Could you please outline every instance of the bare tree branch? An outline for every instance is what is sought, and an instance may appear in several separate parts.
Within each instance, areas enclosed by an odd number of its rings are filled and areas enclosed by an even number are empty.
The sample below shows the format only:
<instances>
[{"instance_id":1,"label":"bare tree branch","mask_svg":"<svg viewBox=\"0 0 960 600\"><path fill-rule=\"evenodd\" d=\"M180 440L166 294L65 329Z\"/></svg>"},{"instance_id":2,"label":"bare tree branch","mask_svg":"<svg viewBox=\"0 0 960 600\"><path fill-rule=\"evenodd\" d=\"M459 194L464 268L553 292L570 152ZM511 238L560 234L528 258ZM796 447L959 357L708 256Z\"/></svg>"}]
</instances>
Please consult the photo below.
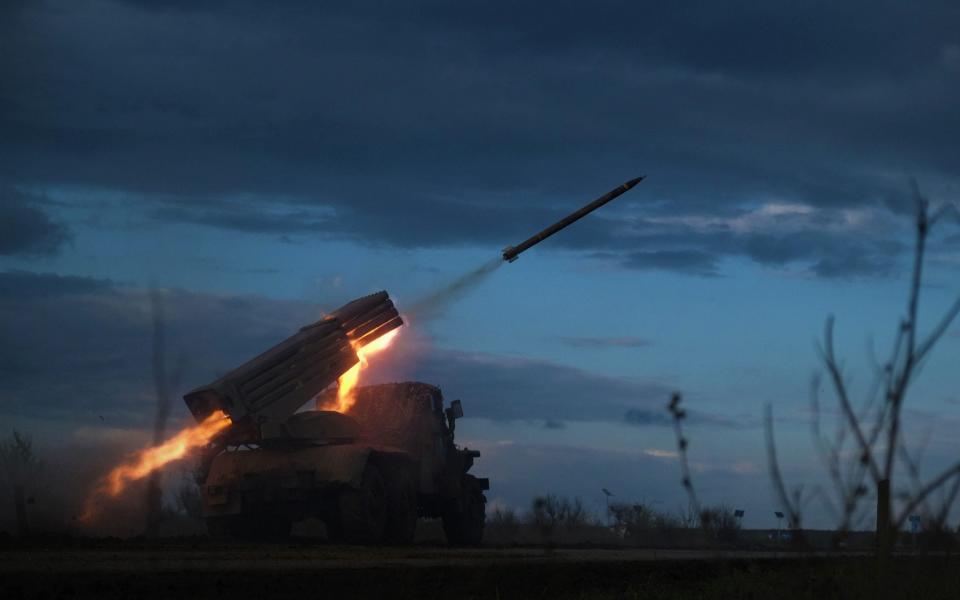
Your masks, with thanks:
<instances>
[{"instance_id":1,"label":"bare tree branch","mask_svg":"<svg viewBox=\"0 0 960 600\"><path fill-rule=\"evenodd\" d=\"M772 482L782 508L787 512L791 529L800 529L802 520L802 488L795 489L793 500L788 493L781 474L777 457L773 426L772 407L769 403L765 405L765 430L767 449L768 465Z\"/></svg>"},{"instance_id":2,"label":"bare tree branch","mask_svg":"<svg viewBox=\"0 0 960 600\"><path fill-rule=\"evenodd\" d=\"M857 440L861 454L860 460L866 464L875 480L880 480L881 472L872 455L871 447L864 435L857 417L853 409L840 368L837 363L833 343L833 330L834 320L832 316L827 321L825 328L825 343L822 353L824 362L832 381L834 389L848 423Z\"/></svg>"},{"instance_id":3,"label":"bare tree branch","mask_svg":"<svg viewBox=\"0 0 960 600\"><path fill-rule=\"evenodd\" d=\"M823 435L821 410L818 397L819 380L814 380L812 434L842 508L842 527L846 527L856 520L859 501L866 496L865 478L869 475L876 487L877 508L878 554L882 559L890 556L895 532L911 513L921 507L926 515L940 524L945 521L955 500L960 496L960 462L926 483L922 481L920 468L929 433L913 455L903 435L904 405L909 391L930 352L960 316L960 298L956 299L925 337L920 336L918 318L928 241L932 226L948 214L960 213L950 206L941 207L931 214L930 205L915 183L911 182L916 203L913 256L904 317L898 321L888 361L881 366L877 364L872 344L868 344L868 352L876 372L865 401L859 408L852 403L849 385L835 351L833 316L826 321L823 344L818 350L841 411L837 433L832 443ZM777 464L773 436L772 413L768 405L766 419L768 455L771 461L771 478L782 505L790 512L800 511L801 497L796 492L791 500ZM905 469L910 482L905 491L893 487L893 475L899 461ZM854 441L857 457L844 468L845 444L848 434ZM938 489L944 494L937 515L931 512L928 497ZM901 513L895 515L891 499L895 489L903 501ZM827 494L822 495L833 512L836 505Z\"/></svg>"},{"instance_id":4,"label":"bare tree branch","mask_svg":"<svg viewBox=\"0 0 960 600\"><path fill-rule=\"evenodd\" d=\"M918 362L923 360L929 352L946 332L954 320L960 313L960 297L958 297L954 303L948 310L934 329L924 340L918 347L916 352Z\"/></svg>"},{"instance_id":5,"label":"bare tree branch","mask_svg":"<svg viewBox=\"0 0 960 600\"><path fill-rule=\"evenodd\" d=\"M936 477L931 480L917 493L905 505L900 515L895 521L895 527L900 528L908 516L933 492L949 481L951 477L960 475L960 461L942 472Z\"/></svg>"},{"instance_id":6,"label":"bare tree branch","mask_svg":"<svg viewBox=\"0 0 960 600\"><path fill-rule=\"evenodd\" d=\"M890 397L890 425L887 431L887 445L883 471L884 479L890 479L900 431L900 419L902 403L907 389L910 383L917 360L916 344L917 318L926 241L928 232L928 203L919 192L914 181L913 187L917 205L915 249L908 304L907 320L905 321L907 342L903 366L895 381Z\"/></svg>"},{"instance_id":7,"label":"bare tree branch","mask_svg":"<svg viewBox=\"0 0 960 600\"><path fill-rule=\"evenodd\" d=\"M950 511L960 491L960 475L953 478L953 484L949 491L945 496L942 502L941 507L936 519L937 523L942 525L946 523Z\"/></svg>"}]
</instances>

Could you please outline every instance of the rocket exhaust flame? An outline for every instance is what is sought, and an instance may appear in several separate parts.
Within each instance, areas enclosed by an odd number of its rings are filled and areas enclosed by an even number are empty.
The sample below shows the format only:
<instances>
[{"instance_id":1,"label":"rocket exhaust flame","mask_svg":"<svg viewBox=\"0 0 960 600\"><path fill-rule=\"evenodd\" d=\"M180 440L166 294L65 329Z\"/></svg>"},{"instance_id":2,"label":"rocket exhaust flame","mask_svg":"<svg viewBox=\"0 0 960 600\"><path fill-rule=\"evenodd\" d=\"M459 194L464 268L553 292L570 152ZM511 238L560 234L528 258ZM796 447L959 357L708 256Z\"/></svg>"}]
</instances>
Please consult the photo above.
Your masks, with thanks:
<instances>
[{"instance_id":1,"label":"rocket exhaust flame","mask_svg":"<svg viewBox=\"0 0 960 600\"><path fill-rule=\"evenodd\" d=\"M369 357L382 351L389 347L399 333L400 328L392 330L361 347L355 347L359 362L338 378L337 398L335 402L328 403L322 408L343 413L348 412L355 402L354 391L359 382L361 370L369 364Z\"/></svg>"},{"instance_id":2,"label":"rocket exhaust flame","mask_svg":"<svg viewBox=\"0 0 960 600\"><path fill-rule=\"evenodd\" d=\"M183 430L162 444L142 450L125 462L116 467L102 479L87 500L84 511L80 518L81 522L90 522L97 514L97 501L103 498L114 498L121 494L129 483L142 479L171 462L181 459L197 448L205 445L231 424L231 420L221 411L215 411L201 423Z\"/></svg>"}]
</instances>

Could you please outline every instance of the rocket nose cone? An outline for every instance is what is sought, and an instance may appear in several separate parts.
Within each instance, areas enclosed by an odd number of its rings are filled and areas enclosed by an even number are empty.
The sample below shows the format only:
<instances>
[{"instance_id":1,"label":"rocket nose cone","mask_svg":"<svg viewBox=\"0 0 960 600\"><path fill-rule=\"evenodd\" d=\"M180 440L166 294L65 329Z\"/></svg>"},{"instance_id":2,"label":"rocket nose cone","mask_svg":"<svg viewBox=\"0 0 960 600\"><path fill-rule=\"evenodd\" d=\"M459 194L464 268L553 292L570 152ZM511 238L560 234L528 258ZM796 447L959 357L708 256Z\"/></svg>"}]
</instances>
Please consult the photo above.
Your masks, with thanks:
<instances>
[{"instance_id":1,"label":"rocket nose cone","mask_svg":"<svg viewBox=\"0 0 960 600\"><path fill-rule=\"evenodd\" d=\"M623 185L628 189L629 189L635 186L645 179L645 176L641 176L630 180Z\"/></svg>"}]
</instances>

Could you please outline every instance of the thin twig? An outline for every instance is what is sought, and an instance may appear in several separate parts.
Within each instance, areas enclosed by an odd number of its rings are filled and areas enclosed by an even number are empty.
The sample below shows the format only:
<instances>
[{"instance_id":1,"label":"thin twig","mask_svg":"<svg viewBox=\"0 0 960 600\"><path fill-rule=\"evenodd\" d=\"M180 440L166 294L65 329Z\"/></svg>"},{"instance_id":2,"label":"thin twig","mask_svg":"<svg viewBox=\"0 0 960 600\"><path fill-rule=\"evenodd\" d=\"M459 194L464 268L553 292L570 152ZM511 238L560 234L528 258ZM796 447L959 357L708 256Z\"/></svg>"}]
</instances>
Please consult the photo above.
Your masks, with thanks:
<instances>
[{"instance_id":1,"label":"thin twig","mask_svg":"<svg viewBox=\"0 0 960 600\"><path fill-rule=\"evenodd\" d=\"M881 473L875 461L871 451L871 446L866 440L854 411L839 367L836 361L833 342L833 317L828 317L825 329L825 345L823 351L823 358L842 409L847 419L849 426L854 433L860 447L861 459L867 465L875 481L880 481Z\"/></svg>"},{"instance_id":2,"label":"thin twig","mask_svg":"<svg viewBox=\"0 0 960 600\"><path fill-rule=\"evenodd\" d=\"M898 529L902 526L907 517L924 501L928 495L946 483L952 477L960 475L960 461L942 472L936 477L931 480L906 503L900 515L895 521L895 528Z\"/></svg>"},{"instance_id":3,"label":"thin twig","mask_svg":"<svg viewBox=\"0 0 960 600\"><path fill-rule=\"evenodd\" d=\"M801 529L801 498L802 492L799 488L795 491L793 500L791 500L782 477L777 458L773 427L772 407L769 403L765 405L765 432L767 448L768 465L773 486L781 505L788 514L791 529Z\"/></svg>"}]
</instances>

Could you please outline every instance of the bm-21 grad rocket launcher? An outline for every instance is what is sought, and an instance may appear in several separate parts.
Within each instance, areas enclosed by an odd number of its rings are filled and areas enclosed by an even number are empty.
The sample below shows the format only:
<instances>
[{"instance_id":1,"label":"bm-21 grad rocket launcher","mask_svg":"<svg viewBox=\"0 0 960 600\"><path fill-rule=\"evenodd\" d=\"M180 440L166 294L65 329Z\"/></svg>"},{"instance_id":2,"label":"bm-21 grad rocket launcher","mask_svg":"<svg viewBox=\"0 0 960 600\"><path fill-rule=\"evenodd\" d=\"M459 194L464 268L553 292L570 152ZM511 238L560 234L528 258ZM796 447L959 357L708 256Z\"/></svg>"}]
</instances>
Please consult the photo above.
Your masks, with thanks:
<instances>
[{"instance_id":1,"label":"bm-21 grad rocket launcher","mask_svg":"<svg viewBox=\"0 0 960 600\"><path fill-rule=\"evenodd\" d=\"M242 432L260 439L283 436L283 423L301 407L359 362L357 350L404 323L386 291L356 299L317 321L302 328L295 334L209 384L192 390L183 397L195 419L201 421L219 409L231 418L233 425L226 434L234 437Z\"/></svg>"}]
</instances>

